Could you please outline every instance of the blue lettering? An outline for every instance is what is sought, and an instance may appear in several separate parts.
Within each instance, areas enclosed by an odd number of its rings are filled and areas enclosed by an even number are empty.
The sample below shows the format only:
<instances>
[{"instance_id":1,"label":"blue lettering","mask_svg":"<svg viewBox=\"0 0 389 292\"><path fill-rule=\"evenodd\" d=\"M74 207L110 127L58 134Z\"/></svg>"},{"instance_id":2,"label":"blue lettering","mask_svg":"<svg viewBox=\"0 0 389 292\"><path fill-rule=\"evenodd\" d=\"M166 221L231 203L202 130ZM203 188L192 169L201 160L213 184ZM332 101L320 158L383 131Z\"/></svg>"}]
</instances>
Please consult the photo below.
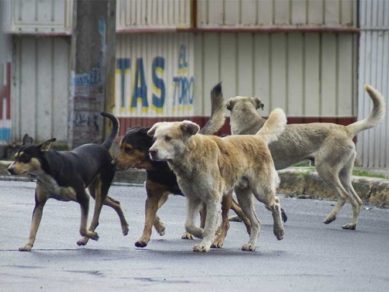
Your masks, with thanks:
<instances>
[{"instance_id":1,"label":"blue lettering","mask_svg":"<svg viewBox=\"0 0 389 292\"><path fill-rule=\"evenodd\" d=\"M152 100L152 104L158 109L162 109L164 105L165 101L166 91L165 84L161 76L163 74L165 67L165 62L164 58L160 57L156 57L153 61L152 68L153 89ZM157 92L157 94L154 93Z\"/></svg>"},{"instance_id":2,"label":"blue lettering","mask_svg":"<svg viewBox=\"0 0 389 292\"><path fill-rule=\"evenodd\" d=\"M146 109L147 110L148 109L147 92L147 87L145 78L143 60L142 58L138 58L136 63L135 80L135 85L134 83L135 88L132 97L131 104L131 108L136 108L137 106L138 99L140 99L142 103L142 107Z\"/></svg>"}]
</instances>

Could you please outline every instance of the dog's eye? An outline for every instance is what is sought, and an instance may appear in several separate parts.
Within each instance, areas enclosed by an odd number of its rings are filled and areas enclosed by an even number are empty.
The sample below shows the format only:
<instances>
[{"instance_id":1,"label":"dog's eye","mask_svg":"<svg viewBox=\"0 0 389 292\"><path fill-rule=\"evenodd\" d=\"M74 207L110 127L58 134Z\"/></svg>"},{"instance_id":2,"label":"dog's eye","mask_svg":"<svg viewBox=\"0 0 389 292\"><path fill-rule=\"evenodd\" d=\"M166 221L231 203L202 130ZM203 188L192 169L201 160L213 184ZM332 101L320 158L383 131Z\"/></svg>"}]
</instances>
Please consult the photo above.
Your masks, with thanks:
<instances>
[{"instance_id":1,"label":"dog's eye","mask_svg":"<svg viewBox=\"0 0 389 292\"><path fill-rule=\"evenodd\" d=\"M17 160L23 163L28 163L30 161L30 157L28 155L24 154L20 155L17 157Z\"/></svg>"},{"instance_id":2,"label":"dog's eye","mask_svg":"<svg viewBox=\"0 0 389 292\"><path fill-rule=\"evenodd\" d=\"M125 152L128 154L129 154L133 153L134 149L132 148L125 148Z\"/></svg>"},{"instance_id":3,"label":"dog's eye","mask_svg":"<svg viewBox=\"0 0 389 292\"><path fill-rule=\"evenodd\" d=\"M168 142L172 140L173 139L169 136L165 136L164 138L166 142Z\"/></svg>"}]
</instances>

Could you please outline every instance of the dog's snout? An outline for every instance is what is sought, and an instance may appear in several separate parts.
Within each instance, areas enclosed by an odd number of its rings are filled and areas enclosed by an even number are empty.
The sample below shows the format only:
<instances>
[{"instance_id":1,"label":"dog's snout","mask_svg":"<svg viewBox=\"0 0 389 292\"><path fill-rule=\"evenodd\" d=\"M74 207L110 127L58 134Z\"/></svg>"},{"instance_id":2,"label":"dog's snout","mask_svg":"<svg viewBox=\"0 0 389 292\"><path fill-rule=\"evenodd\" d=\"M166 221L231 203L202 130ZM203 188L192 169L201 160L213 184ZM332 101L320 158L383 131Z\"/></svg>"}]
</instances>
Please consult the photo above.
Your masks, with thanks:
<instances>
[{"instance_id":1,"label":"dog's snout","mask_svg":"<svg viewBox=\"0 0 389 292\"><path fill-rule=\"evenodd\" d=\"M155 160L158 154L157 150L150 149L149 151L149 155L152 160Z\"/></svg>"},{"instance_id":2,"label":"dog's snout","mask_svg":"<svg viewBox=\"0 0 389 292\"><path fill-rule=\"evenodd\" d=\"M12 168L12 164L10 165L9 165L7 169L8 171L11 175L15 175L16 174L13 167Z\"/></svg>"}]
</instances>

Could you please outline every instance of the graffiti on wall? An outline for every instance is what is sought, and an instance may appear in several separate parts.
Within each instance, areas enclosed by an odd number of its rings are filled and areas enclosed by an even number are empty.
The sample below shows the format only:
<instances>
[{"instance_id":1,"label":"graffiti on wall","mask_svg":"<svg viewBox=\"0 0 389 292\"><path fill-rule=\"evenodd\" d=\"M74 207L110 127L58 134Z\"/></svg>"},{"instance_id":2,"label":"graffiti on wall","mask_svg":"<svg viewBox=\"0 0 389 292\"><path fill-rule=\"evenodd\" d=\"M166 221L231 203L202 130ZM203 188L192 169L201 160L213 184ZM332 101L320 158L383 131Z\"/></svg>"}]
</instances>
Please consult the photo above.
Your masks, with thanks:
<instances>
[{"instance_id":1,"label":"graffiti on wall","mask_svg":"<svg viewBox=\"0 0 389 292\"><path fill-rule=\"evenodd\" d=\"M168 62L164 56L154 56L150 63L150 69L145 66L146 60L142 57L138 57L134 59L128 58L117 58L117 78L116 99L119 107L122 114L138 112L146 113L153 112L159 114L167 113L169 108L173 112L189 111L193 109L194 85L194 77L192 73L189 60L188 48L185 44L178 47L177 62L177 68L168 68L169 64L172 64L176 62ZM173 72L172 77L165 73L169 70Z\"/></svg>"}]
</instances>

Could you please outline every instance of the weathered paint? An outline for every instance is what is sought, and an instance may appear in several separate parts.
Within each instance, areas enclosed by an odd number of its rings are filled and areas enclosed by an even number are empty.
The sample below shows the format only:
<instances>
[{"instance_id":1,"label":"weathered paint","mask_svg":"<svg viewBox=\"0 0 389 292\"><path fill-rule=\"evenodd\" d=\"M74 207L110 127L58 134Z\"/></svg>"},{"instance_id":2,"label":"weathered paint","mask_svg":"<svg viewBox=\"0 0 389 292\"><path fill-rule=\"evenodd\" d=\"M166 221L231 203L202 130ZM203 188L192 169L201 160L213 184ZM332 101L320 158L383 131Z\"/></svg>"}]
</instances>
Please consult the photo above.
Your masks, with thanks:
<instances>
[{"instance_id":1,"label":"weathered paint","mask_svg":"<svg viewBox=\"0 0 389 292\"><path fill-rule=\"evenodd\" d=\"M361 34L359 44L360 50L359 55L360 57L358 74L359 78L358 95L358 119L363 119L369 114L372 104L370 99L363 89L364 84L370 84L381 92L385 99L388 110L389 98L389 16L389 2L384 0L363 0L360 4L360 16ZM359 134L357 146L358 154L358 159L363 166L375 168L389 168L389 115L387 112L384 120L376 128L365 131Z\"/></svg>"}]
</instances>

